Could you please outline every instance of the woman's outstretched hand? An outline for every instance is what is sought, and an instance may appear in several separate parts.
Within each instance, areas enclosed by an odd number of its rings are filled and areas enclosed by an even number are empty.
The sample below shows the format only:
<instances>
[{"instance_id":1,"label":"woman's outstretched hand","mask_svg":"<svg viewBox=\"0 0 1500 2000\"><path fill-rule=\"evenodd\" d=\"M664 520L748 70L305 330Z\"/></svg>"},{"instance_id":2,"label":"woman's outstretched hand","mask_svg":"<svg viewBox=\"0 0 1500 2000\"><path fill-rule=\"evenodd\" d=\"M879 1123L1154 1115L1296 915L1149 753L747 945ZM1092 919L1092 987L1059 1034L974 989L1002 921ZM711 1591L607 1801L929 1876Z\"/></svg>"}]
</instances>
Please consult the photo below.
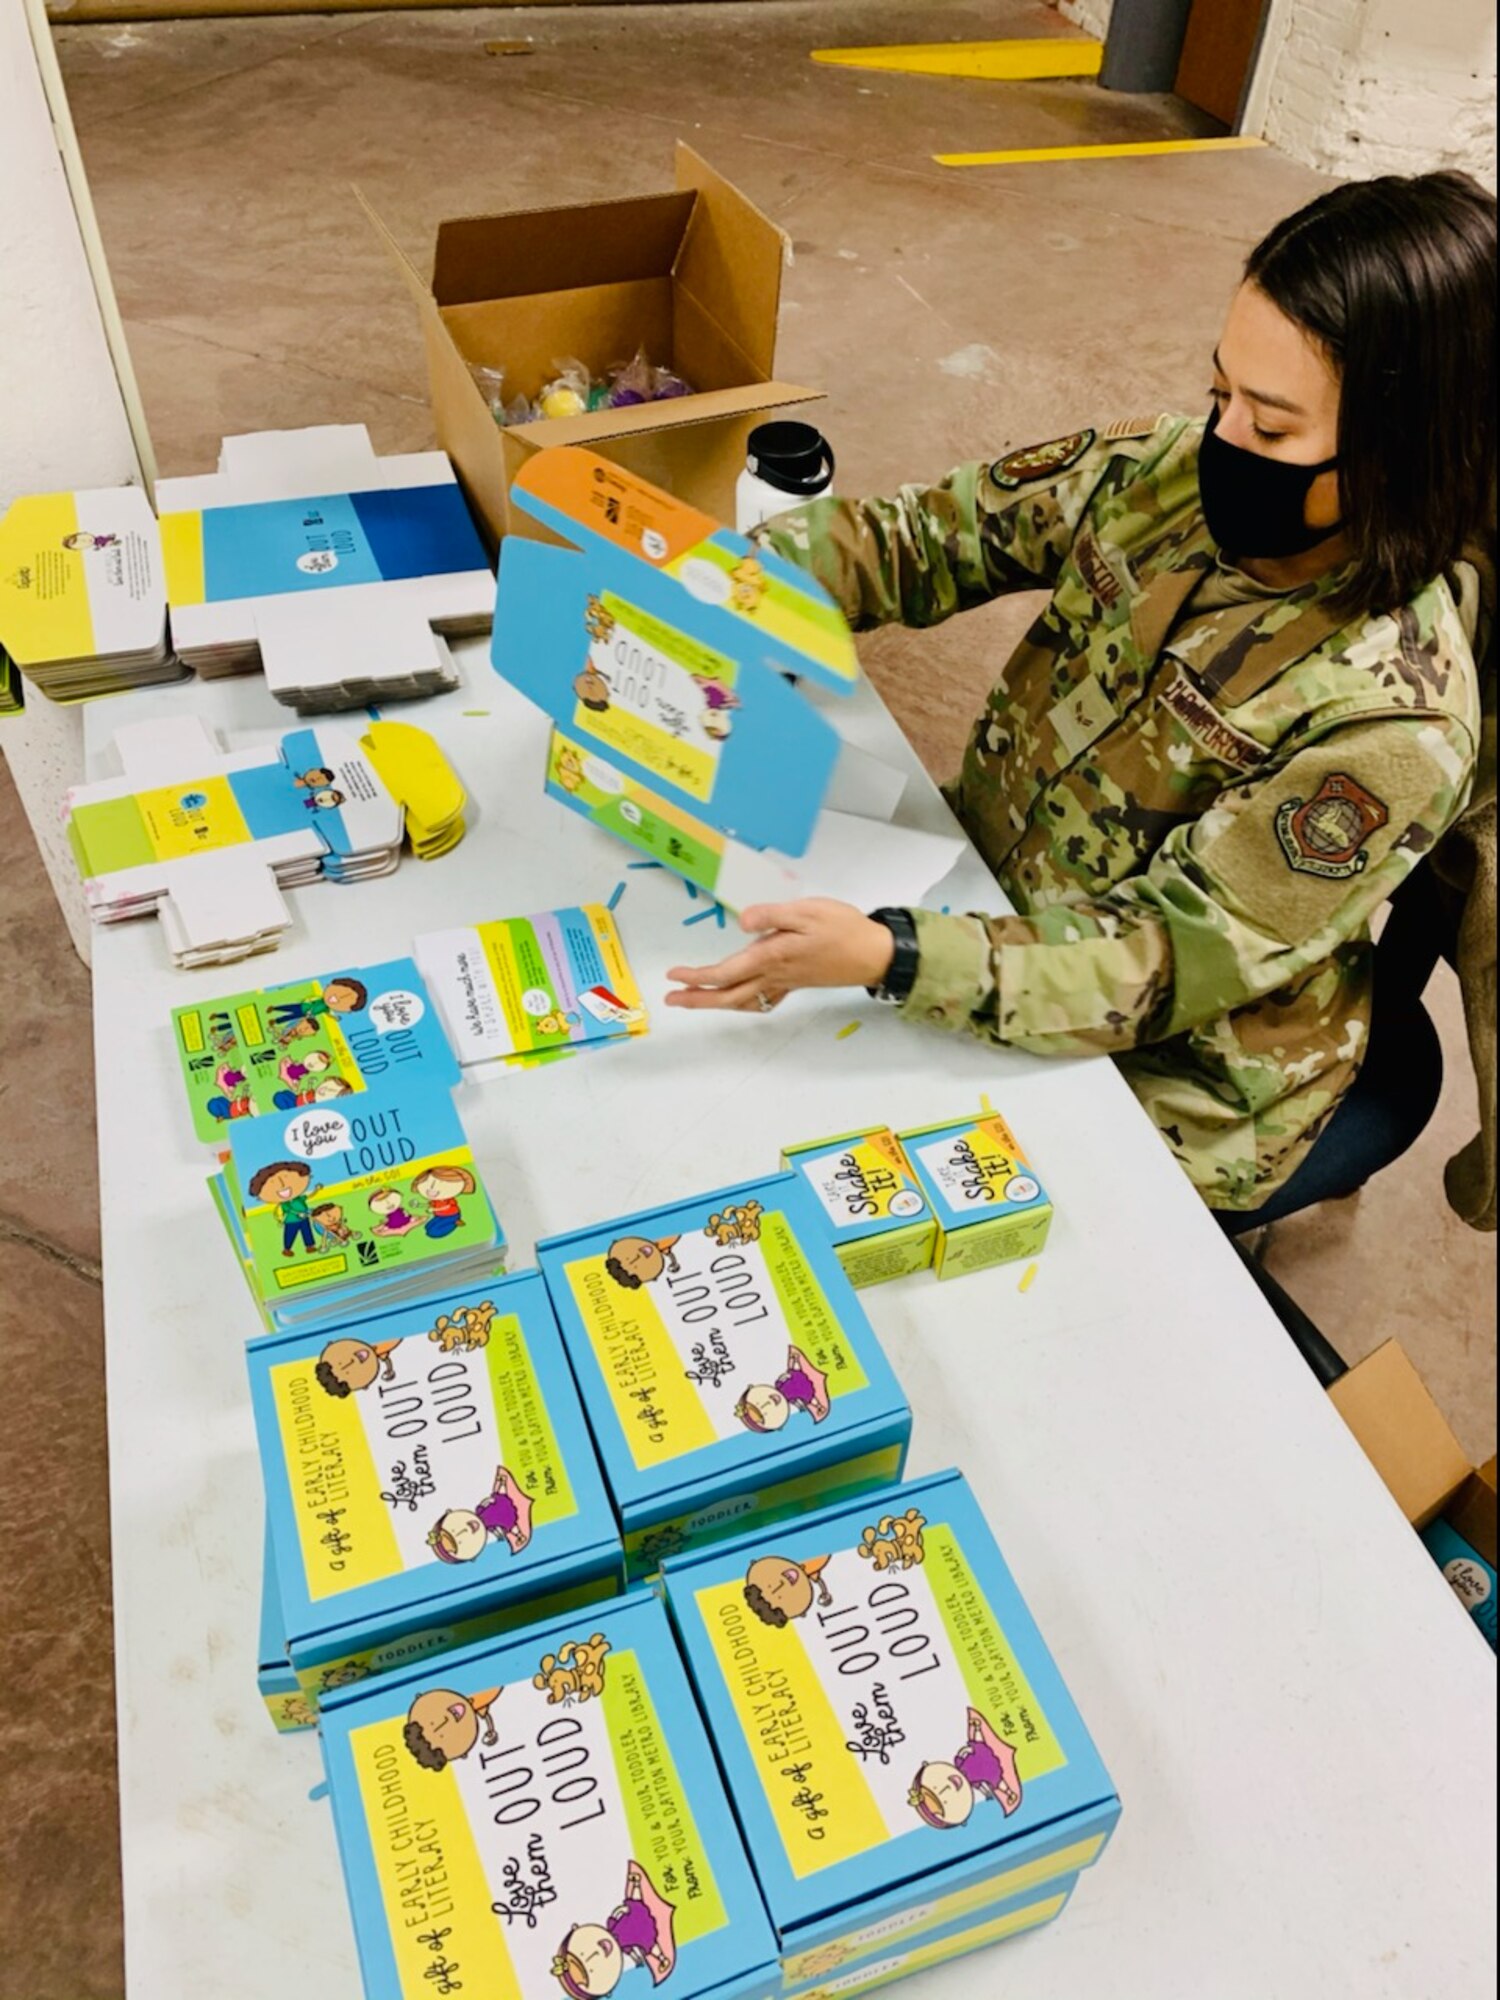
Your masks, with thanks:
<instances>
[{"instance_id":1,"label":"woman's outstretched hand","mask_svg":"<svg viewBox=\"0 0 1500 2000\"><path fill-rule=\"evenodd\" d=\"M892 932L851 905L825 898L809 898L782 904L751 906L741 913L740 925L755 940L712 966L670 968L667 977L677 985L666 997L667 1006L768 1012L789 991L808 987L879 986L890 965L894 949Z\"/></svg>"}]
</instances>

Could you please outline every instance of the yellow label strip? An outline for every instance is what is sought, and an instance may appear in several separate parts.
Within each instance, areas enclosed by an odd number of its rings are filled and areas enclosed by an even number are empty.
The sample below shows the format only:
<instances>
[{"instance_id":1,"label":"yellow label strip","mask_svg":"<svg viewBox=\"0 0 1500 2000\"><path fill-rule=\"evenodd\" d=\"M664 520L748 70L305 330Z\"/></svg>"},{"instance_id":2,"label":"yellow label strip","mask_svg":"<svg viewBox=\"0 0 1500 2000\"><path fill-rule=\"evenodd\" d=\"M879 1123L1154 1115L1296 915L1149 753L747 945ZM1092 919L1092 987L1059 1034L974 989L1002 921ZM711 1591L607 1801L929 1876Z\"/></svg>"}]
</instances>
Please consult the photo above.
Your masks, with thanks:
<instances>
[{"instance_id":1,"label":"yellow label strip","mask_svg":"<svg viewBox=\"0 0 1500 2000\"><path fill-rule=\"evenodd\" d=\"M1034 80L1069 77L1091 77L1100 73L1103 45L1094 39L1064 37L814 50L811 59L819 63L860 69L988 80Z\"/></svg>"},{"instance_id":2,"label":"yellow label strip","mask_svg":"<svg viewBox=\"0 0 1500 2000\"><path fill-rule=\"evenodd\" d=\"M932 155L937 164L955 168L1074 161L1089 161L1254 149L1264 146L1265 140L1245 135L1196 139L1138 142Z\"/></svg>"}]
</instances>

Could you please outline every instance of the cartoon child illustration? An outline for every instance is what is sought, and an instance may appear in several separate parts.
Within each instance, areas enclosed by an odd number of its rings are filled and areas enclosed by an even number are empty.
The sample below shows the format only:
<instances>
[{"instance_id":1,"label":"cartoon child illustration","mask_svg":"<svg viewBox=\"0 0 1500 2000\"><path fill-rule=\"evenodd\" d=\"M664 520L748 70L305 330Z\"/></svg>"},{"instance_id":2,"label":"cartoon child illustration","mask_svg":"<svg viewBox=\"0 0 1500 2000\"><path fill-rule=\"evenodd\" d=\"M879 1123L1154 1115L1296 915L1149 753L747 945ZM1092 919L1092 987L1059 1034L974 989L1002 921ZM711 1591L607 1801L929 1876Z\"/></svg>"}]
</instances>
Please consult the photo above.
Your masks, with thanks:
<instances>
[{"instance_id":1,"label":"cartoon child illustration","mask_svg":"<svg viewBox=\"0 0 1500 2000\"><path fill-rule=\"evenodd\" d=\"M286 1084L295 1090L309 1077L316 1077L328 1071L332 1066L332 1056L322 1049L313 1049L301 1061L284 1057L278 1066L278 1073Z\"/></svg>"},{"instance_id":2,"label":"cartoon child illustration","mask_svg":"<svg viewBox=\"0 0 1500 2000\"><path fill-rule=\"evenodd\" d=\"M748 1567L744 1589L745 1602L761 1621L774 1629L782 1629L789 1621L805 1617L815 1602L828 1607L833 1599L823 1576L831 1557L823 1556L800 1563L775 1555L756 1558Z\"/></svg>"},{"instance_id":3,"label":"cartoon child illustration","mask_svg":"<svg viewBox=\"0 0 1500 2000\"><path fill-rule=\"evenodd\" d=\"M374 1190L368 1197L368 1207L379 1219L373 1227L372 1234L379 1236L403 1236L419 1226L418 1219L405 1210L400 1190L394 1187L384 1186Z\"/></svg>"},{"instance_id":4,"label":"cartoon child illustration","mask_svg":"<svg viewBox=\"0 0 1500 2000\"><path fill-rule=\"evenodd\" d=\"M705 705L700 721L704 732L716 740L724 740L732 732L732 711L741 706L738 696L722 682L716 679L707 679L699 683Z\"/></svg>"},{"instance_id":5,"label":"cartoon child illustration","mask_svg":"<svg viewBox=\"0 0 1500 2000\"><path fill-rule=\"evenodd\" d=\"M341 1400L372 1386L379 1380L395 1380L394 1353L401 1343L399 1339L378 1343L365 1343L353 1338L340 1338L325 1344L314 1370L315 1378L328 1395Z\"/></svg>"},{"instance_id":6,"label":"cartoon child illustration","mask_svg":"<svg viewBox=\"0 0 1500 2000\"><path fill-rule=\"evenodd\" d=\"M639 1862L628 1863L623 1900L603 1925L577 1924L565 1937L551 1969L568 2000L597 2000L614 1992L628 1964L647 1967L654 1985L659 1985L672 1973L676 1956L674 1925L675 1908L660 1895Z\"/></svg>"},{"instance_id":7,"label":"cartoon child illustration","mask_svg":"<svg viewBox=\"0 0 1500 2000\"><path fill-rule=\"evenodd\" d=\"M438 1772L469 1755L481 1739L488 1748L498 1743L498 1733L490 1711L504 1690L495 1687L468 1698L447 1688L425 1691L411 1705L403 1736L410 1753L423 1769Z\"/></svg>"},{"instance_id":8,"label":"cartoon child illustration","mask_svg":"<svg viewBox=\"0 0 1500 2000\"><path fill-rule=\"evenodd\" d=\"M1016 1752L972 1706L967 1712L967 1740L952 1762L928 1762L919 1769L908 1800L925 1824L939 1830L954 1830L968 1822L978 1797L997 1801L1008 1818L1021 1805L1022 1789Z\"/></svg>"},{"instance_id":9,"label":"cartoon child illustration","mask_svg":"<svg viewBox=\"0 0 1500 2000\"><path fill-rule=\"evenodd\" d=\"M825 1420L831 1409L826 1375L815 1368L801 1351L789 1347L787 1368L774 1385L752 1384L736 1406L736 1414L749 1430L759 1433L775 1431L784 1427L794 1409L805 1411L816 1424Z\"/></svg>"},{"instance_id":10,"label":"cartoon child illustration","mask_svg":"<svg viewBox=\"0 0 1500 2000\"><path fill-rule=\"evenodd\" d=\"M519 1555L531 1540L533 1503L504 1465L497 1467L491 1492L475 1509L453 1508L444 1514L426 1540L440 1562L455 1564L473 1562L485 1551L491 1535L505 1542L513 1555Z\"/></svg>"},{"instance_id":11,"label":"cartoon child illustration","mask_svg":"<svg viewBox=\"0 0 1500 2000\"><path fill-rule=\"evenodd\" d=\"M330 1202L314 1206L311 1211L314 1227L320 1239L342 1246L352 1239L353 1231L346 1222L343 1209L339 1204Z\"/></svg>"},{"instance_id":12,"label":"cartoon child illustration","mask_svg":"<svg viewBox=\"0 0 1500 2000\"><path fill-rule=\"evenodd\" d=\"M319 1082L311 1093L311 1101L324 1102L352 1094L352 1085L341 1077L328 1077ZM299 1103L308 1100L299 1096Z\"/></svg>"},{"instance_id":13,"label":"cartoon child illustration","mask_svg":"<svg viewBox=\"0 0 1500 2000\"><path fill-rule=\"evenodd\" d=\"M308 1197L312 1184L312 1169L303 1161L282 1161L268 1164L251 1176L247 1189L252 1199L276 1205L277 1220L282 1224L282 1257L291 1256L299 1239L305 1251L312 1252L315 1246Z\"/></svg>"},{"instance_id":14,"label":"cartoon child illustration","mask_svg":"<svg viewBox=\"0 0 1500 2000\"><path fill-rule=\"evenodd\" d=\"M442 1238L458 1230L463 1220L459 1197L473 1194L477 1187L476 1178L466 1169L451 1163L435 1165L426 1169L412 1181L412 1193L427 1203L429 1213L423 1232L430 1238Z\"/></svg>"},{"instance_id":15,"label":"cartoon child illustration","mask_svg":"<svg viewBox=\"0 0 1500 2000\"><path fill-rule=\"evenodd\" d=\"M326 982L321 993L301 1001L276 1003L269 1007L269 1017L280 1025L279 1039L283 1042L294 1035L303 1036L317 1032L317 1021L329 1014L341 1015L363 1010L368 1002L368 988L356 978L342 976Z\"/></svg>"},{"instance_id":16,"label":"cartoon child illustration","mask_svg":"<svg viewBox=\"0 0 1500 2000\"><path fill-rule=\"evenodd\" d=\"M116 546L118 542L118 536L113 534L104 534L98 535L83 531L78 531L62 538L62 547L67 550L81 553Z\"/></svg>"},{"instance_id":17,"label":"cartoon child illustration","mask_svg":"<svg viewBox=\"0 0 1500 2000\"><path fill-rule=\"evenodd\" d=\"M256 1107L245 1072L225 1063L215 1071L215 1081L218 1087L218 1092L207 1100L206 1107L210 1115L221 1121L256 1115Z\"/></svg>"},{"instance_id":18,"label":"cartoon child illustration","mask_svg":"<svg viewBox=\"0 0 1500 2000\"><path fill-rule=\"evenodd\" d=\"M346 795L334 787L322 787L308 793L303 800L304 808L310 811L331 810L335 809L344 803Z\"/></svg>"},{"instance_id":19,"label":"cartoon child illustration","mask_svg":"<svg viewBox=\"0 0 1500 2000\"><path fill-rule=\"evenodd\" d=\"M610 706L611 689L609 683L590 660L572 683L573 691L584 708L597 713L607 712Z\"/></svg>"},{"instance_id":20,"label":"cartoon child illustration","mask_svg":"<svg viewBox=\"0 0 1500 2000\"><path fill-rule=\"evenodd\" d=\"M615 1239L606 1254L605 1267L612 1280L627 1290L638 1290L642 1284L654 1281L666 1271L676 1272L680 1266L674 1253L679 1236L653 1240L637 1236L627 1236Z\"/></svg>"},{"instance_id":21,"label":"cartoon child illustration","mask_svg":"<svg viewBox=\"0 0 1500 2000\"><path fill-rule=\"evenodd\" d=\"M307 789L318 789L332 785L335 775L332 769L325 767L313 767L301 773L294 775L294 782L297 787Z\"/></svg>"}]
</instances>

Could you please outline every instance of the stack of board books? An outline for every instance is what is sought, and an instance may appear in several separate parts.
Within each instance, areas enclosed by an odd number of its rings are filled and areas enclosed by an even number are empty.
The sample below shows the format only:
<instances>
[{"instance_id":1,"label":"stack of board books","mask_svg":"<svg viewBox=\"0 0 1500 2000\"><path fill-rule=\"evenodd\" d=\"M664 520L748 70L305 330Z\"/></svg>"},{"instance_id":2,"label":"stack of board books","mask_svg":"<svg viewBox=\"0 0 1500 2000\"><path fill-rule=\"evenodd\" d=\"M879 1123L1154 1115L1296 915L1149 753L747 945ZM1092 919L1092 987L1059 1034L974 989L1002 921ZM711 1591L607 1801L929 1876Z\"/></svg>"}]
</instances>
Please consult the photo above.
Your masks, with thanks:
<instances>
[{"instance_id":1,"label":"stack of board books","mask_svg":"<svg viewBox=\"0 0 1500 2000\"><path fill-rule=\"evenodd\" d=\"M388 1080L358 1092L232 1123L221 1170L210 1178L210 1189L266 1329L277 1333L393 1307L440 1287L454 1287L500 1275L504 1268L504 1236L450 1093L419 1080Z\"/></svg>"},{"instance_id":2,"label":"stack of board books","mask_svg":"<svg viewBox=\"0 0 1500 2000\"><path fill-rule=\"evenodd\" d=\"M184 671L168 643L166 597L156 520L143 490L128 486L17 498L0 520L0 649L42 694L58 702L71 702L183 678Z\"/></svg>"},{"instance_id":3,"label":"stack of board books","mask_svg":"<svg viewBox=\"0 0 1500 2000\"><path fill-rule=\"evenodd\" d=\"M441 1013L450 1042L466 1075L484 1078L564 1054L647 1033L649 1023L611 911L600 905L588 905L419 935L413 945L416 961Z\"/></svg>"},{"instance_id":4,"label":"stack of board books","mask_svg":"<svg viewBox=\"0 0 1500 2000\"><path fill-rule=\"evenodd\" d=\"M321 1105L358 1102L360 1095L393 1081L405 1091L422 1085L444 1094L458 1084L460 1073L415 963L410 958L344 968L173 1009L174 1040L196 1135L217 1150L225 1144L225 1131L237 1121Z\"/></svg>"}]
</instances>

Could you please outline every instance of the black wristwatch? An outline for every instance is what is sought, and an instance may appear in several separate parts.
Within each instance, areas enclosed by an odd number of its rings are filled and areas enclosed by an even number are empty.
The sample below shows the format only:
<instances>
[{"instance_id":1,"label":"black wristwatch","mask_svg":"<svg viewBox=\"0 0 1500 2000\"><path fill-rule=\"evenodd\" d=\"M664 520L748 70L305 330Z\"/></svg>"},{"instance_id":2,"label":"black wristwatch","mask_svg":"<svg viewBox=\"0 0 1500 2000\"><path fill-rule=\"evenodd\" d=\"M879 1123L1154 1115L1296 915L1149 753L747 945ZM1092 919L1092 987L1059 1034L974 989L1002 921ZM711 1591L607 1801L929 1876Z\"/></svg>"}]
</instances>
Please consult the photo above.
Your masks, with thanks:
<instances>
[{"instance_id":1,"label":"black wristwatch","mask_svg":"<svg viewBox=\"0 0 1500 2000\"><path fill-rule=\"evenodd\" d=\"M894 947L891 963L881 983L867 989L872 998L890 1004L901 1004L909 998L915 984L919 965L919 950L916 926L911 912L906 909L880 908L869 913L870 919L886 927L892 935Z\"/></svg>"}]
</instances>

